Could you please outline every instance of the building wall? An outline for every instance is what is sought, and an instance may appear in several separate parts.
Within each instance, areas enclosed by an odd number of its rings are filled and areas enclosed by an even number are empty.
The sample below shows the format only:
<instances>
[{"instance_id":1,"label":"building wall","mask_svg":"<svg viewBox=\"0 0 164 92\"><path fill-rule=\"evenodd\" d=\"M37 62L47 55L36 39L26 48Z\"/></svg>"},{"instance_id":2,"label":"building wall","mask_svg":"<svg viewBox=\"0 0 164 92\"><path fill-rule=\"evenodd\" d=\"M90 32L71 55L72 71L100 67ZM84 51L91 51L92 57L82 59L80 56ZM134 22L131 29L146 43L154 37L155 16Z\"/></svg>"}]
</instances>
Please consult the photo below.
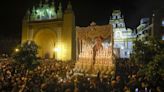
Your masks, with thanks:
<instances>
[{"instance_id":1,"label":"building wall","mask_svg":"<svg viewBox=\"0 0 164 92\"><path fill-rule=\"evenodd\" d=\"M137 28L137 32L136 36L137 40L141 40L146 41L148 37L153 37L160 40L164 40L164 12L163 14L164 10L164 9L158 9L160 10L156 10L153 14L151 18L142 18L140 22L140 24Z\"/></svg>"},{"instance_id":2,"label":"building wall","mask_svg":"<svg viewBox=\"0 0 164 92\"><path fill-rule=\"evenodd\" d=\"M130 28L126 28L125 25L124 19L122 15L121 16L121 11L119 10L114 10L112 14L112 16L109 22L109 23L113 25L114 39L114 49L115 47L118 51L119 48L119 52L118 56L119 55L118 57L123 58L129 58L130 56L130 52L131 54L133 47L132 49L133 45L133 40L134 42L135 38L131 29Z\"/></svg>"},{"instance_id":3,"label":"building wall","mask_svg":"<svg viewBox=\"0 0 164 92\"><path fill-rule=\"evenodd\" d=\"M76 53L72 51L74 51L76 50L76 49L75 45L74 47L75 39L73 39L75 35L72 34L75 33L75 24L74 20L75 22L74 18L75 20L73 12L69 11L66 11L64 17L63 27L62 36L62 42L64 43L63 46L64 44L64 49L65 53L64 53L63 57L65 60L69 60L73 58L75 59L76 58L72 57L76 55Z\"/></svg>"},{"instance_id":4,"label":"building wall","mask_svg":"<svg viewBox=\"0 0 164 92\"><path fill-rule=\"evenodd\" d=\"M153 24L148 24L148 25L141 23L143 24L140 24L137 28L136 39L138 40L145 41L149 38L147 37L153 37L154 36L153 33Z\"/></svg>"},{"instance_id":5,"label":"building wall","mask_svg":"<svg viewBox=\"0 0 164 92\"><path fill-rule=\"evenodd\" d=\"M66 9L64 15L63 13L63 17L59 19L46 19L40 20L42 19L33 20L31 21L28 16L30 15L26 15L22 25L22 43L27 42L25 41L31 40L35 41L38 46L40 47L38 56L42 58L54 58L58 60L68 61L74 59L74 58L76 55L75 50L74 52L75 47L74 44L75 42L74 35L72 35L75 31L74 13L73 12L70 8L71 7L69 4L69 9Z\"/></svg>"}]
</instances>

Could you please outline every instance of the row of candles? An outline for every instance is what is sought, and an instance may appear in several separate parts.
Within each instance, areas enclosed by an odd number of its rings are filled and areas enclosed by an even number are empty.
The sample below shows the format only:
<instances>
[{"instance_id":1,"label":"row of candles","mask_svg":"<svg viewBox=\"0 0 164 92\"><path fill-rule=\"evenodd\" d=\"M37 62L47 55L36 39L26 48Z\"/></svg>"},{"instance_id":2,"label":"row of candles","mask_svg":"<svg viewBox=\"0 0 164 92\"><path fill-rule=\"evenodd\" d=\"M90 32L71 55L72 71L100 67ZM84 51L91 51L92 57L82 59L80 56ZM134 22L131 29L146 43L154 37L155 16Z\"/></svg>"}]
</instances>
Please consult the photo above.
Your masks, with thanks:
<instances>
[{"instance_id":1,"label":"row of candles","mask_svg":"<svg viewBox=\"0 0 164 92\"><path fill-rule=\"evenodd\" d=\"M76 72L86 72L86 73L90 71L90 70L94 71L91 73L97 73L98 71L107 73L108 74L112 72L115 68L114 69L114 64L94 64L94 66L91 64L85 63L87 64L83 64L79 62L80 63L76 63L74 70Z\"/></svg>"},{"instance_id":2,"label":"row of candles","mask_svg":"<svg viewBox=\"0 0 164 92\"><path fill-rule=\"evenodd\" d=\"M114 64L112 62L112 50L109 46L108 48L104 47L100 49L96 52L95 62L94 66L93 64L94 60L93 62L93 49L92 47L94 46L89 45L91 46L87 45L83 45L83 48L81 53L80 51L79 57L75 65L75 69L74 67L75 72L87 72L91 69L95 71L94 72L102 71L104 72L108 72L108 73L112 71L114 68Z\"/></svg>"}]
</instances>

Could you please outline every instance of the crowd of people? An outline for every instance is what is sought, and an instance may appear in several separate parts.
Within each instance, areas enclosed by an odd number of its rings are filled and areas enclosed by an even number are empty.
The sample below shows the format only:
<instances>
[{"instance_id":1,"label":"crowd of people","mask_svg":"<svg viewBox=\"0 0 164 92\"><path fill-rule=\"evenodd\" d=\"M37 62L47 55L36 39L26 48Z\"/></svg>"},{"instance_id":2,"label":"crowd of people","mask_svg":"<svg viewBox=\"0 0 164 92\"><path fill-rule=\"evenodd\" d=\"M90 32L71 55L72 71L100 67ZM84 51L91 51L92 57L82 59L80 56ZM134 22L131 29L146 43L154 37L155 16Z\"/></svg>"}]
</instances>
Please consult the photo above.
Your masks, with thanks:
<instances>
[{"instance_id":1,"label":"crowd of people","mask_svg":"<svg viewBox=\"0 0 164 92\"><path fill-rule=\"evenodd\" d=\"M39 65L33 70L26 69L26 68L23 64L19 64L11 61L12 60L7 60L3 61L0 61L0 92L42 92L61 92L62 89L60 89L59 84L60 83L61 85L64 80L65 82L67 77L67 79L71 79L68 77L72 75L71 71L73 64L69 63L60 62L48 61L50 60L45 61L41 61L40 65Z\"/></svg>"},{"instance_id":2,"label":"crowd of people","mask_svg":"<svg viewBox=\"0 0 164 92\"><path fill-rule=\"evenodd\" d=\"M73 70L75 63L76 62L63 62L50 60L46 60L40 61L40 63L35 69L31 70L27 69L24 65L16 63L11 60L3 60L1 61L0 62L0 92L162 92L163 90L161 86L161 84L157 85L150 85L146 78L144 76L140 76L137 71L138 71L138 66L131 63L126 60L124 61L117 62L116 65L117 66L115 75L110 75L106 77L103 77L100 72L98 73L96 77L87 76L83 75L83 76L74 75L74 70Z\"/></svg>"},{"instance_id":3,"label":"crowd of people","mask_svg":"<svg viewBox=\"0 0 164 92\"><path fill-rule=\"evenodd\" d=\"M116 66L117 70L116 68L117 72L116 70L116 76L119 76L117 75L121 76L121 78L123 82L122 87L121 86L120 84L119 86L120 88L125 88L130 91L127 92L163 92L164 88L163 90L162 84L163 85L162 83L164 82L164 78L161 78L160 82L161 81L159 84L155 84L155 82L153 85L152 81L149 80L144 74L139 71L143 66L142 64L138 65L140 64L135 64L135 63L130 61L127 59L121 59L117 60Z\"/></svg>"}]
</instances>

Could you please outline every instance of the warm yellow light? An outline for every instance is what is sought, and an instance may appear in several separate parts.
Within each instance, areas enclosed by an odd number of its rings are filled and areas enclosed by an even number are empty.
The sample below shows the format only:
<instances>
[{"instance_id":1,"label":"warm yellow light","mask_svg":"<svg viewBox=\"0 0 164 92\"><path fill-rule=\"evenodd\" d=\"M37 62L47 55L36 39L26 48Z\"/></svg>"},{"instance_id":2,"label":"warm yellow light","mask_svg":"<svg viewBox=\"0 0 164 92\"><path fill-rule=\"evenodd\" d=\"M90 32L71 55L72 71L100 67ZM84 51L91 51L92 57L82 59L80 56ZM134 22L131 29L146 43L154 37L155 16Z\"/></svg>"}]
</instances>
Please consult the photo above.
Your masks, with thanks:
<instances>
[{"instance_id":1,"label":"warm yellow light","mask_svg":"<svg viewBox=\"0 0 164 92\"><path fill-rule=\"evenodd\" d=\"M55 58L55 59L64 61L68 59L66 58L69 57L69 54L67 54L68 52L67 47L68 49L68 45L65 43L61 42L57 42L55 47L53 49L54 54Z\"/></svg>"},{"instance_id":2,"label":"warm yellow light","mask_svg":"<svg viewBox=\"0 0 164 92\"><path fill-rule=\"evenodd\" d=\"M19 52L19 49L17 48L16 47L15 52Z\"/></svg>"},{"instance_id":3,"label":"warm yellow light","mask_svg":"<svg viewBox=\"0 0 164 92\"><path fill-rule=\"evenodd\" d=\"M60 52L61 50L61 48L54 48L53 51L56 52Z\"/></svg>"}]
</instances>

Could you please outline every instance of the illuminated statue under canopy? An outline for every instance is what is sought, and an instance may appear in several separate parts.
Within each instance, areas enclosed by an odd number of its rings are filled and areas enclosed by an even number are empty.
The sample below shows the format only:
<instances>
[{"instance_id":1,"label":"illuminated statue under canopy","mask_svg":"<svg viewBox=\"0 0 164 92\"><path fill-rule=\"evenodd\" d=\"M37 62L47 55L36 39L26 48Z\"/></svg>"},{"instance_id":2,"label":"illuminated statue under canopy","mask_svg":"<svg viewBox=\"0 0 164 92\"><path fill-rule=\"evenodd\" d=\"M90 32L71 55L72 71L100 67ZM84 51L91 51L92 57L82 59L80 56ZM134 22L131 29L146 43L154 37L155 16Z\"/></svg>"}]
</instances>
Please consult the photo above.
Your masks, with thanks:
<instances>
[{"instance_id":1,"label":"illuminated statue under canopy","mask_svg":"<svg viewBox=\"0 0 164 92\"><path fill-rule=\"evenodd\" d=\"M93 21L90 26L86 27L77 27L76 30L77 31L78 55L77 61L74 68L75 74L81 73L93 74L97 74L99 72L106 74L110 74L112 70L113 72L114 70L114 63L113 46L113 38L112 27L109 23L109 25L96 25L95 21L94 23Z\"/></svg>"},{"instance_id":2,"label":"illuminated statue under canopy","mask_svg":"<svg viewBox=\"0 0 164 92\"><path fill-rule=\"evenodd\" d=\"M93 47L93 66L95 63L96 53L99 52L97 51L103 49L102 42L103 38L100 36L99 36L95 38L96 42L94 46Z\"/></svg>"}]
</instances>

